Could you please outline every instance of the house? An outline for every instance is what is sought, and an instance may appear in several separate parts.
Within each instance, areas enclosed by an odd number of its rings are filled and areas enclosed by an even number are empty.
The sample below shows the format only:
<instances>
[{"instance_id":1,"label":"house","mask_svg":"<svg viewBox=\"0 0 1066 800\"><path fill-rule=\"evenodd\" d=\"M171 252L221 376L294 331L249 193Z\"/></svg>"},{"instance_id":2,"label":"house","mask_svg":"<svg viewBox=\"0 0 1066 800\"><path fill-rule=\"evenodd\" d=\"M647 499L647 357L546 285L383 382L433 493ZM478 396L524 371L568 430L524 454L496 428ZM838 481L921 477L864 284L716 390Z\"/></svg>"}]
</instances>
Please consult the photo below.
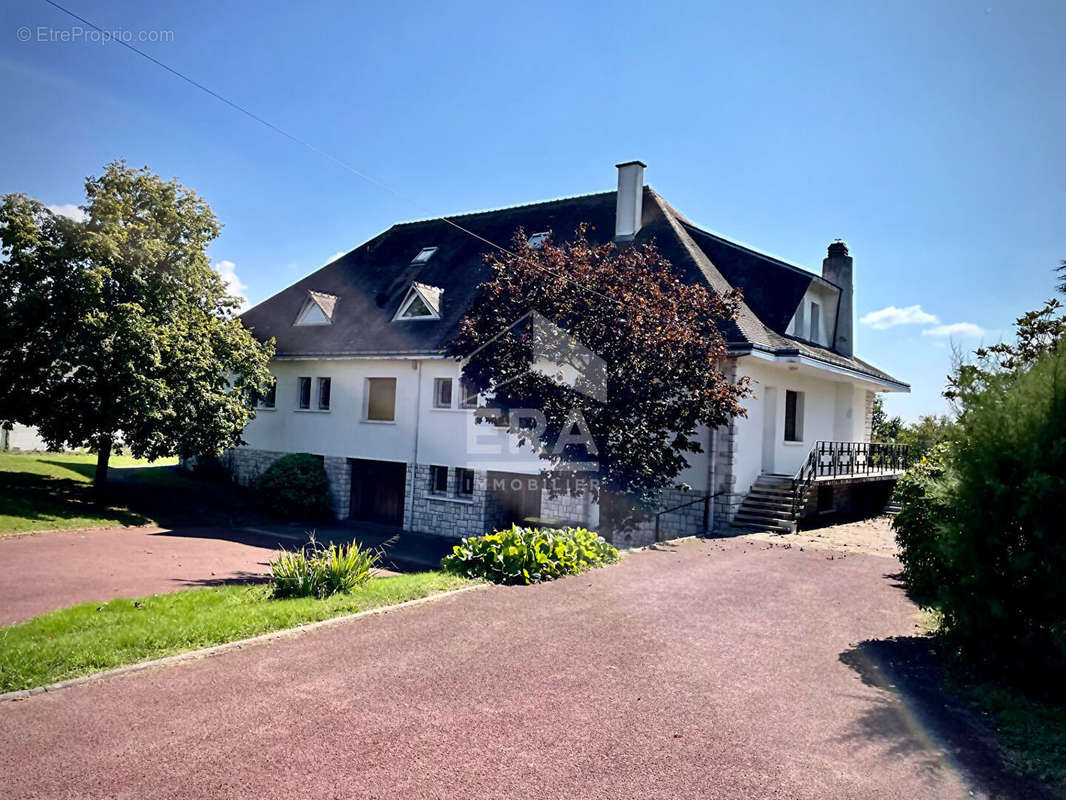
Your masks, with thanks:
<instances>
[{"instance_id":1,"label":"house","mask_svg":"<svg viewBox=\"0 0 1066 800\"><path fill-rule=\"evenodd\" d=\"M487 241L507 244L519 226L532 234L531 245L547 232L564 239L582 222L591 224L590 242L654 242L684 280L702 283L720 292L738 286L744 296L737 319L723 330L730 354L725 368L733 378L748 375L754 392L745 402L747 413L722 429L701 431L704 453L693 456L679 480L691 488L667 490L660 519L631 534L634 542L731 525L790 529L800 516L870 499L869 484L882 505L903 462L894 446L869 444L874 393L908 391L908 385L854 356L853 261L844 242L830 243L820 276L699 228L643 182L643 163L618 165L618 190L452 217L462 228L440 219L398 224L244 313L242 319L258 337L276 339L275 387L245 431L246 446L227 451L225 459L237 481L248 484L283 453L308 452L322 457L330 482L336 516L450 536L475 535L517 519L540 517L598 525L598 507L586 496L551 499L536 479L543 462L527 451L517 453L505 430L475 423L474 404L459 385L461 365L441 354L490 272L483 259Z\"/></svg>"}]
</instances>

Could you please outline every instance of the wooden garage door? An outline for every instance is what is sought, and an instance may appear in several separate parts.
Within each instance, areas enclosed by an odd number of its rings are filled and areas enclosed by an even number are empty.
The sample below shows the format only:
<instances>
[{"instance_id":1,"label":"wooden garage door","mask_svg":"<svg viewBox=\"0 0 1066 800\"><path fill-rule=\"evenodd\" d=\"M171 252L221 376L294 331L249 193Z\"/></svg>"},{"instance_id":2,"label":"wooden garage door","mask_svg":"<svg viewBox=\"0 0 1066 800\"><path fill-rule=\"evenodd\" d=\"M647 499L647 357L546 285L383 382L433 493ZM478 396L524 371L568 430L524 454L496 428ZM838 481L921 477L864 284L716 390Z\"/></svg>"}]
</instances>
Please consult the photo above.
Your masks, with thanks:
<instances>
[{"instance_id":1,"label":"wooden garage door","mask_svg":"<svg viewBox=\"0 0 1066 800\"><path fill-rule=\"evenodd\" d=\"M403 521L406 475L406 467L404 463L351 459L351 495L350 518L398 527L402 527Z\"/></svg>"}]
</instances>

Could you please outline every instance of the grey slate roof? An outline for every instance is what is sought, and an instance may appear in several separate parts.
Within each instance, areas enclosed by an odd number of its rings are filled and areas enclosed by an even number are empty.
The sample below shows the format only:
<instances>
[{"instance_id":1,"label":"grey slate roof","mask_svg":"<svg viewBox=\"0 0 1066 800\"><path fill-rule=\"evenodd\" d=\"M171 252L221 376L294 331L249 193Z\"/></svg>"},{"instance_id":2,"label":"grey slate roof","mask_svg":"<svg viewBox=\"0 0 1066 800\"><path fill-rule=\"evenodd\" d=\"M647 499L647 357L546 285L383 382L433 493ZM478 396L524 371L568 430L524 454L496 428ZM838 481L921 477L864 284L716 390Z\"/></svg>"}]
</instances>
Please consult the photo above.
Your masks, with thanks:
<instances>
[{"instance_id":1,"label":"grey slate roof","mask_svg":"<svg viewBox=\"0 0 1066 800\"><path fill-rule=\"evenodd\" d=\"M488 245L440 219L400 223L245 312L241 319L261 338L275 337L278 358L438 354L455 334L459 323L475 298L479 285L491 277L483 258ZM779 355L799 355L905 387L904 383L861 360L784 334L798 303L812 280L834 288L819 276L704 231L678 213L649 187L644 187L643 224L635 243L653 242L685 281L702 283L719 292L740 287L744 297L735 322L725 325L722 334L735 354L758 350ZM588 239L595 244L613 240L616 193L611 191L450 217L455 222L489 241L507 245L518 227L527 233L551 231L557 241L570 237L581 222L589 223ZM413 282L441 289L440 320L392 321ZM291 325L309 294L335 296L331 325L298 327ZM412 260L425 247L439 248L427 262L413 265Z\"/></svg>"}]
</instances>

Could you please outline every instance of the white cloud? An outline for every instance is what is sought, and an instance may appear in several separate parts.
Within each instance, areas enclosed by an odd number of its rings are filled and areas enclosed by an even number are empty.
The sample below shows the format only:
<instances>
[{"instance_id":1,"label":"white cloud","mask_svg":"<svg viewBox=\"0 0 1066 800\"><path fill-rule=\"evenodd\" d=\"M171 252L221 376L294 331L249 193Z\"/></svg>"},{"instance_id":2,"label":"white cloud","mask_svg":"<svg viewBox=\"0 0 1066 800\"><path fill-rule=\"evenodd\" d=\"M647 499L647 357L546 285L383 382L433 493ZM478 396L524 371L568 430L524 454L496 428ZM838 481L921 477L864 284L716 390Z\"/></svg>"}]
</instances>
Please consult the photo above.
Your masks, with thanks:
<instances>
[{"instance_id":1,"label":"white cloud","mask_svg":"<svg viewBox=\"0 0 1066 800\"><path fill-rule=\"evenodd\" d=\"M66 217L79 222L84 222L87 218L83 210L78 206L74 204L58 204L56 205L48 205L47 207L52 213Z\"/></svg>"},{"instance_id":2,"label":"white cloud","mask_svg":"<svg viewBox=\"0 0 1066 800\"><path fill-rule=\"evenodd\" d=\"M236 267L235 263L227 260L223 260L214 265L214 269L219 274L226 286L227 292L240 298L242 302L238 310L243 311L247 309L249 305L244 295L244 291L247 287L239 277L236 272Z\"/></svg>"},{"instance_id":3,"label":"white cloud","mask_svg":"<svg viewBox=\"0 0 1066 800\"><path fill-rule=\"evenodd\" d=\"M330 257L329 257L325 263L327 264L331 263L342 256L346 254L346 251L342 251L335 253Z\"/></svg>"},{"instance_id":4,"label":"white cloud","mask_svg":"<svg viewBox=\"0 0 1066 800\"><path fill-rule=\"evenodd\" d=\"M887 329L898 325L915 324L932 324L939 323L939 317L924 311L920 305L912 305L904 308L898 308L894 306L889 306L881 310L870 312L859 319L861 323L876 329Z\"/></svg>"},{"instance_id":5,"label":"white cloud","mask_svg":"<svg viewBox=\"0 0 1066 800\"><path fill-rule=\"evenodd\" d=\"M942 324L922 331L922 335L940 337L960 336L979 337L985 335L987 331L979 325L969 322L959 322L950 324Z\"/></svg>"}]
</instances>

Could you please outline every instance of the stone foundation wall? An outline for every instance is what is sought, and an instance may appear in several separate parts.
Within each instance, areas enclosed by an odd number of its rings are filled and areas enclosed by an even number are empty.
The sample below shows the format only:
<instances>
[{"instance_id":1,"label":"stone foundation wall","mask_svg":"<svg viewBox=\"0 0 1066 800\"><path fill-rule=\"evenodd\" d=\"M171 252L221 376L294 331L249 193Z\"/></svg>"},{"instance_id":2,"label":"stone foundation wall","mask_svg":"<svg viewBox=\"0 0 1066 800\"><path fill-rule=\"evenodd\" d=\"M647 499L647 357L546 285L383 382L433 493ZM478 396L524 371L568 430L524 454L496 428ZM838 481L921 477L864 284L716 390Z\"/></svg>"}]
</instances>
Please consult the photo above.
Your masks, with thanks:
<instances>
[{"instance_id":1,"label":"stone foundation wall","mask_svg":"<svg viewBox=\"0 0 1066 800\"><path fill-rule=\"evenodd\" d=\"M475 470L473 496L457 496L457 471L453 466L448 469L448 491L444 496L431 492L431 465L408 465L408 492L410 511L406 528L418 532L460 538L481 535L486 532L487 472Z\"/></svg>"},{"instance_id":2,"label":"stone foundation wall","mask_svg":"<svg viewBox=\"0 0 1066 800\"><path fill-rule=\"evenodd\" d=\"M347 519L350 514L351 484L351 468L347 458L329 456L324 458L324 465L328 480L332 503L333 514L338 519Z\"/></svg>"},{"instance_id":3,"label":"stone foundation wall","mask_svg":"<svg viewBox=\"0 0 1066 800\"><path fill-rule=\"evenodd\" d=\"M726 425L715 430L713 459L714 477L713 492L714 496L712 528L716 530L729 527L744 498L736 489L735 463L739 437L735 419ZM736 382L736 359L730 359L724 368L727 379L732 382Z\"/></svg>"},{"instance_id":4,"label":"stone foundation wall","mask_svg":"<svg viewBox=\"0 0 1066 800\"><path fill-rule=\"evenodd\" d=\"M221 455L219 461L227 470L236 484L246 487L252 487L260 476L278 459L288 454L280 451L259 450L245 447L228 449Z\"/></svg>"},{"instance_id":5,"label":"stone foundation wall","mask_svg":"<svg viewBox=\"0 0 1066 800\"><path fill-rule=\"evenodd\" d=\"M553 498L549 496L549 492L544 488L541 497L541 517L549 519L555 519L578 524L591 530L596 530L599 526L599 505L586 493L575 495L562 493Z\"/></svg>"}]
</instances>

